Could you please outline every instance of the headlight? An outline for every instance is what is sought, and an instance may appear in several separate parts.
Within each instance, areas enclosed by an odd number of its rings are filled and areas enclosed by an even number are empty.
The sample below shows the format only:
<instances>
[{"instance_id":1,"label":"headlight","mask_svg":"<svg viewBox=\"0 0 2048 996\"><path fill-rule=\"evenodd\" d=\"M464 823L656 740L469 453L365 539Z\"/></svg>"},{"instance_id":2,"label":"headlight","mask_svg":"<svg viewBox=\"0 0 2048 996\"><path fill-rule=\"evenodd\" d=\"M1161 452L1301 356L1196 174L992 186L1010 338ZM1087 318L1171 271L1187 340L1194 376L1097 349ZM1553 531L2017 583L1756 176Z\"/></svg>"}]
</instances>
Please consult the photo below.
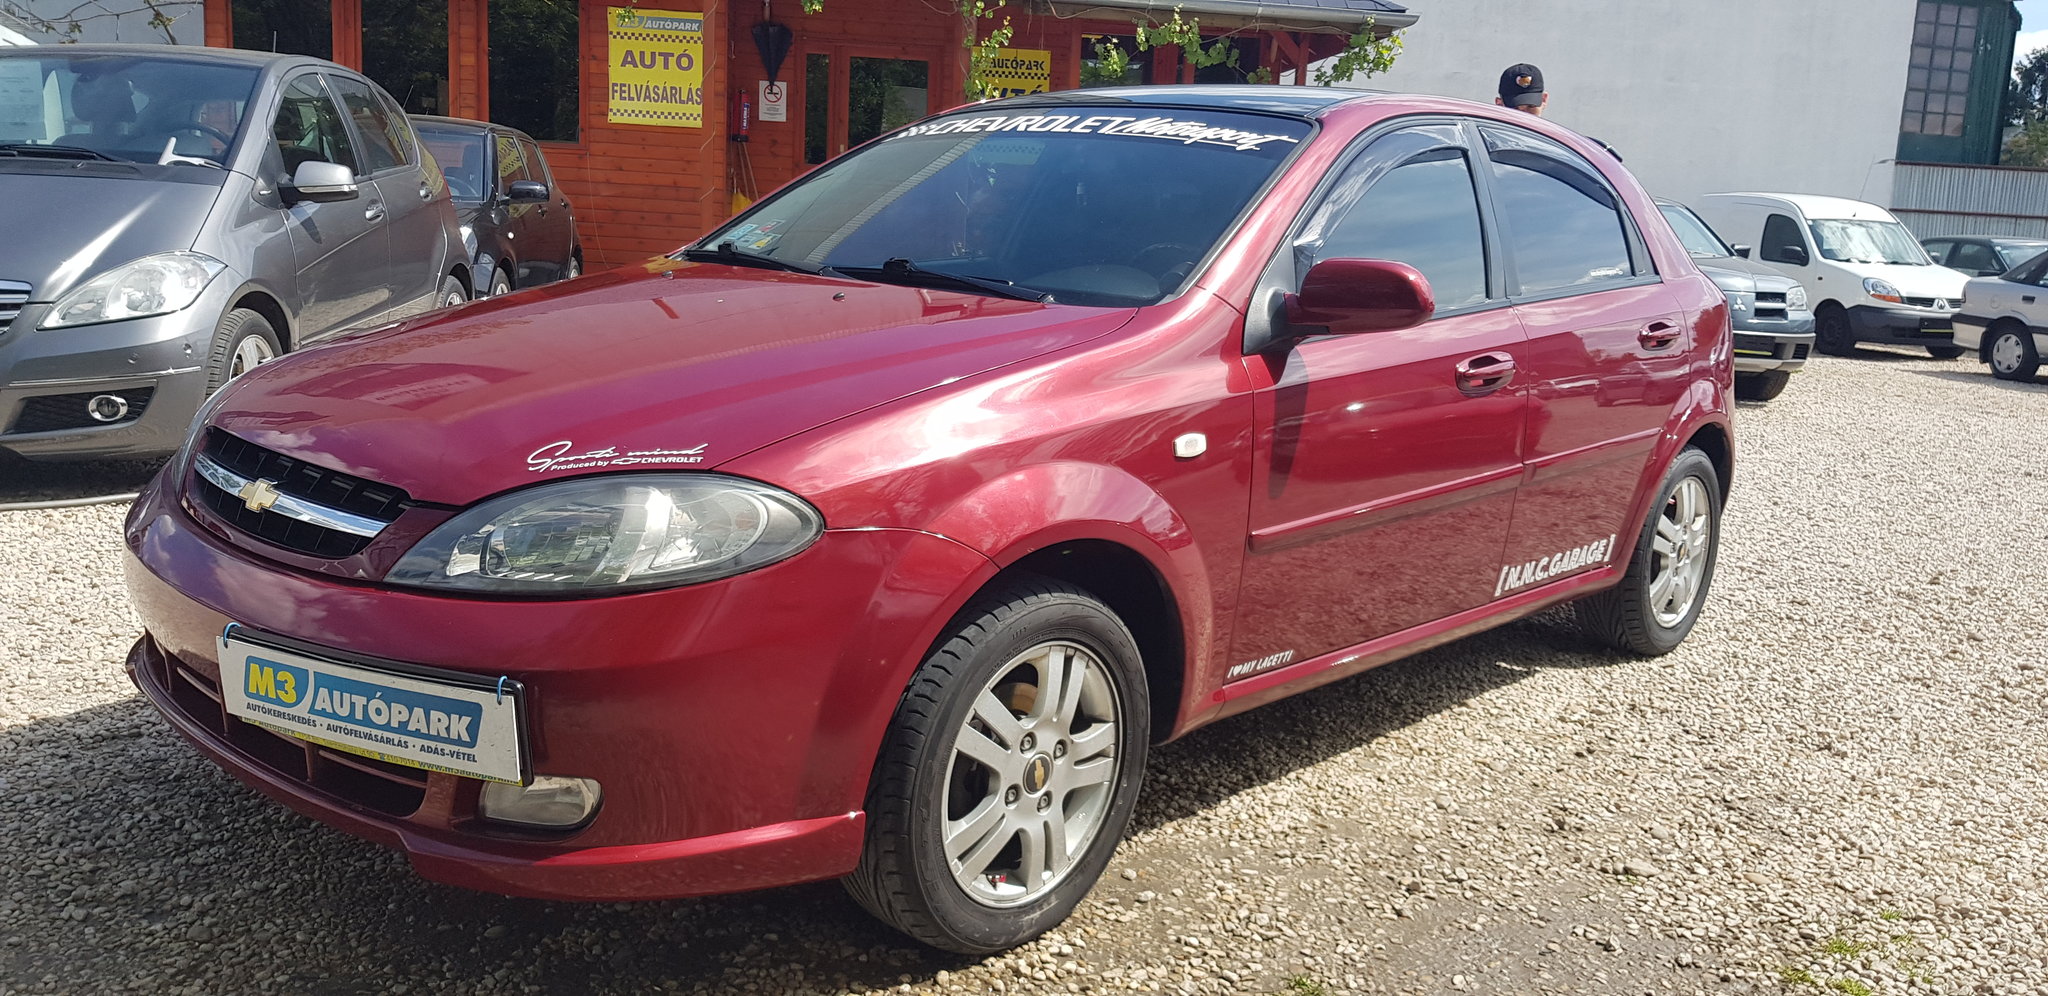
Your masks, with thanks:
<instances>
[{"instance_id":1,"label":"headlight","mask_svg":"<svg viewBox=\"0 0 2048 996\"><path fill-rule=\"evenodd\" d=\"M1904 303L1904 298L1894 286L1883 280L1876 278L1866 278L1863 282L1864 291L1875 299L1892 303Z\"/></svg>"},{"instance_id":2,"label":"headlight","mask_svg":"<svg viewBox=\"0 0 2048 996\"><path fill-rule=\"evenodd\" d=\"M177 251L141 258L107 271L69 293L59 300L39 327L53 329L173 313L191 305L226 264L200 253Z\"/></svg>"},{"instance_id":3,"label":"headlight","mask_svg":"<svg viewBox=\"0 0 2048 996\"><path fill-rule=\"evenodd\" d=\"M823 532L823 517L795 495L756 482L715 474L639 474L578 479L541 485L486 501L452 518L415 545L385 577L397 584L500 594L596 595L706 581L741 573L793 556Z\"/></svg>"},{"instance_id":4,"label":"headlight","mask_svg":"<svg viewBox=\"0 0 2048 996\"><path fill-rule=\"evenodd\" d=\"M1788 307L1795 309L1802 309L1806 307L1809 299L1806 291L1803 285L1794 284L1788 291L1787 297Z\"/></svg>"}]
</instances>

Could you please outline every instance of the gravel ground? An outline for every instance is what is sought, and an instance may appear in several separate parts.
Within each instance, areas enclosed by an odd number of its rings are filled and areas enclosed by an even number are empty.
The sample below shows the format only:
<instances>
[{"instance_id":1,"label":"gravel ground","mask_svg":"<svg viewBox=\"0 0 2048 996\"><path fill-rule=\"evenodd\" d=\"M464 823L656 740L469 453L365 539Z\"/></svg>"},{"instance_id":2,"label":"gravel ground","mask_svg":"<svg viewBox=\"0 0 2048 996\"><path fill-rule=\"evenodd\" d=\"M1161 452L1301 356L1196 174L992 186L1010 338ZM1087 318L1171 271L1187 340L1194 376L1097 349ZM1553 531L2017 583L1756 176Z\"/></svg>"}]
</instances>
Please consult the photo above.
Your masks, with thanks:
<instances>
[{"instance_id":1,"label":"gravel ground","mask_svg":"<svg viewBox=\"0 0 2048 996\"><path fill-rule=\"evenodd\" d=\"M1155 752L1140 813L1107 878L1064 929L1010 955L974 961L915 948L867 919L831 884L699 901L579 906L481 896L420 881L398 856L303 820L247 791L175 739L138 699L119 668L136 628L117 578L119 507L0 513L0 993L846 992L1491 993L2041 994L2048 991L2048 650L2037 619L2048 590L2038 559L2048 521L2048 385L2004 385L1976 365L1868 350L1856 360L1820 359L1776 401L1741 410L1739 477L1705 619L1678 653L1645 662L1592 652L1552 613L1213 726ZM134 487L143 473L3 468L0 502Z\"/></svg>"}]
</instances>

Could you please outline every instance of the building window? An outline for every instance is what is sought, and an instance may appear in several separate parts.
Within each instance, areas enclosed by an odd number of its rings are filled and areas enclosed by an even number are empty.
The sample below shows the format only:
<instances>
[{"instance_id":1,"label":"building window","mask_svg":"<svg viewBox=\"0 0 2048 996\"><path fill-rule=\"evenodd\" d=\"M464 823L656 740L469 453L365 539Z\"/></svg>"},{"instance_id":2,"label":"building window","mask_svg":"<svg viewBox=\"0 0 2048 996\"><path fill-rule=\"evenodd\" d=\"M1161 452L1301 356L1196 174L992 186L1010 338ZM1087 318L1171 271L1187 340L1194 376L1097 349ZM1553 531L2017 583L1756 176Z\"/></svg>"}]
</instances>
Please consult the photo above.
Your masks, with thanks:
<instances>
[{"instance_id":1,"label":"building window","mask_svg":"<svg viewBox=\"0 0 2048 996\"><path fill-rule=\"evenodd\" d=\"M577 0L489 0L489 108L492 121L519 129L539 140L573 142L579 139L580 111L580 24Z\"/></svg>"},{"instance_id":2,"label":"building window","mask_svg":"<svg viewBox=\"0 0 2048 996\"><path fill-rule=\"evenodd\" d=\"M1972 71L1979 35L1979 8L1974 5L1923 0L1918 5L1901 131L1909 134L1960 137L1964 134Z\"/></svg>"},{"instance_id":3,"label":"building window","mask_svg":"<svg viewBox=\"0 0 2048 996\"><path fill-rule=\"evenodd\" d=\"M419 3L408 0L361 0L363 73L388 91L408 113L445 115L449 113L449 55L448 6L443 3Z\"/></svg>"},{"instance_id":4,"label":"building window","mask_svg":"<svg viewBox=\"0 0 2048 996\"><path fill-rule=\"evenodd\" d=\"M303 55L332 59L333 33L328 0L233 0L231 7L231 37L235 48Z\"/></svg>"}]
</instances>

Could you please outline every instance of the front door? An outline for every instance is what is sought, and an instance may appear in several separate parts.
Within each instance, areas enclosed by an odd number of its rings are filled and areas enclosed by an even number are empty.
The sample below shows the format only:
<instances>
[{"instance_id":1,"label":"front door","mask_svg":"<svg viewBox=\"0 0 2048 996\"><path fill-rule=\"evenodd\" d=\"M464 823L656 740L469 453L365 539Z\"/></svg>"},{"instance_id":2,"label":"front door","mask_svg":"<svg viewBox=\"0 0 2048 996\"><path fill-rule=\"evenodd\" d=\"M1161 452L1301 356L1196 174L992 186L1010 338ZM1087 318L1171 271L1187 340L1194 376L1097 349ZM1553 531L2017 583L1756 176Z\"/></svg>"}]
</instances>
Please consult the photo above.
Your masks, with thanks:
<instances>
[{"instance_id":1,"label":"front door","mask_svg":"<svg viewBox=\"0 0 2048 996\"><path fill-rule=\"evenodd\" d=\"M369 320L388 309L391 295L386 279L390 261L385 206L374 183L369 181L349 129L320 75L306 72L284 85L272 135L280 154L287 188L290 175L305 161L323 161L348 166L358 178L358 195L351 199L329 202L299 201L285 209L298 274L300 342L311 341L331 331Z\"/></svg>"},{"instance_id":2,"label":"front door","mask_svg":"<svg viewBox=\"0 0 2048 996\"><path fill-rule=\"evenodd\" d=\"M1457 123L1412 126L1375 139L1352 159L1291 242L1291 290L1316 261L1333 258L1386 259L1409 263L1429 279L1438 313L1422 326L1396 331L1308 338L1284 352L1249 358L1255 377L1272 383L1256 392L1257 436L1248 550L1231 678L1341 649L1483 605L1492 598L1521 470L1526 386L1512 370L1526 337L1490 266L1466 133Z\"/></svg>"},{"instance_id":3,"label":"front door","mask_svg":"<svg viewBox=\"0 0 2048 996\"><path fill-rule=\"evenodd\" d=\"M934 99L935 69L939 64L938 53L889 56L850 46L832 46L805 53L804 164L814 166L887 132L954 103Z\"/></svg>"},{"instance_id":4,"label":"front door","mask_svg":"<svg viewBox=\"0 0 2048 996\"><path fill-rule=\"evenodd\" d=\"M1656 273L1625 205L1592 165L1560 144L1520 128L1489 124L1482 129L1491 163L1489 174L1509 256L1513 298L1529 337L1523 367L1531 397L1524 448L1528 465L1497 590L1503 597L1617 562L1636 537L1628 518L1672 409L1688 383L1691 333L1683 310Z\"/></svg>"}]
</instances>

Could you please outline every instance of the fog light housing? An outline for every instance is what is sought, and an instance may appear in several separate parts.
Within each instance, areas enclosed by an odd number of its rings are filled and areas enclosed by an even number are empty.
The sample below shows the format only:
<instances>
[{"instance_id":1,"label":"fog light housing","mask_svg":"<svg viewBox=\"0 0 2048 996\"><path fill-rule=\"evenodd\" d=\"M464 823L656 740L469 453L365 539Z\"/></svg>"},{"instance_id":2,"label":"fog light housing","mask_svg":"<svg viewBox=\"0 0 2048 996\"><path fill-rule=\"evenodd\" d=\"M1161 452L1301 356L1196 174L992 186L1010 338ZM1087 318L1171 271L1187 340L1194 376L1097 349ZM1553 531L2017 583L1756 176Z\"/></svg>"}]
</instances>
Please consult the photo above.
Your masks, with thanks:
<instances>
[{"instance_id":1,"label":"fog light housing","mask_svg":"<svg viewBox=\"0 0 2048 996\"><path fill-rule=\"evenodd\" d=\"M129 411L129 404L123 396L112 394L100 394L90 399L87 404L88 416L97 421L103 423L115 422L125 417Z\"/></svg>"},{"instance_id":2,"label":"fog light housing","mask_svg":"<svg viewBox=\"0 0 2048 996\"><path fill-rule=\"evenodd\" d=\"M483 787L478 806L479 817L493 822L523 827L552 830L574 829L588 822L601 803L602 793L598 782L586 778L555 776L536 776L529 786L492 782Z\"/></svg>"}]
</instances>

